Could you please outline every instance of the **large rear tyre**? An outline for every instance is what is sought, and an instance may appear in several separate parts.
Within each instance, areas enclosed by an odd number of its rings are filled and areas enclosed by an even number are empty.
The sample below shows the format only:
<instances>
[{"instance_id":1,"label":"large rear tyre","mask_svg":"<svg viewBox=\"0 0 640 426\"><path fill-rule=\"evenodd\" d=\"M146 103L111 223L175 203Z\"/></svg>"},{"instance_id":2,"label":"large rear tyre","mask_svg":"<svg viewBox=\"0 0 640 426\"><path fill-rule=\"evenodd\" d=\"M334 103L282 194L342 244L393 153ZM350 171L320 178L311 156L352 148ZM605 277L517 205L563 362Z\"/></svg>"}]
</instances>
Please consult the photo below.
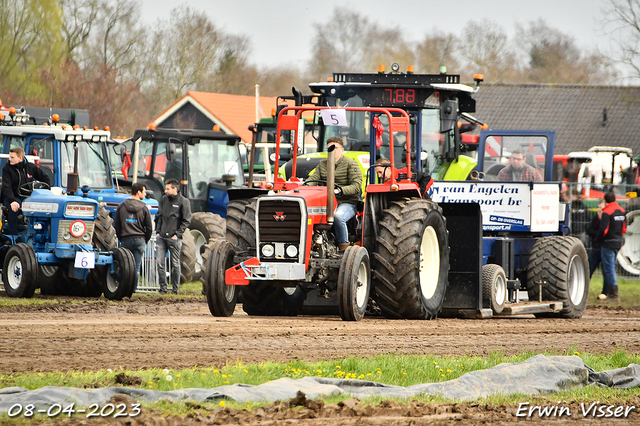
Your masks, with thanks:
<instances>
[{"instance_id":1,"label":"large rear tyre","mask_svg":"<svg viewBox=\"0 0 640 426\"><path fill-rule=\"evenodd\" d=\"M102 251L109 252L116 248L118 246L117 242L117 238L113 224L113 220L103 203L100 203L96 220L95 220L93 240L93 245Z\"/></svg>"},{"instance_id":2,"label":"large rear tyre","mask_svg":"<svg viewBox=\"0 0 640 426\"><path fill-rule=\"evenodd\" d=\"M226 224L226 240L230 242L233 246L237 246L242 239L240 232L247 205L249 204L250 200L244 199L234 200L230 201L227 207ZM246 241L243 245L247 245Z\"/></svg>"},{"instance_id":3,"label":"large rear tyre","mask_svg":"<svg viewBox=\"0 0 640 426\"><path fill-rule=\"evenodd\" d=\"M527 288L529 300L539 300L539 283L544 282L542 286L542 300L551 301L563 301L563 310L556 314L537 314L542 317L557 316L565 318L577 318L581 317L586 307L589 293L589 267L586 251L581 241L575 237L559 236L552 236L539 239L534 245L530 254L527 272Z\"/></svg>"},{"instance_id":4,"label":"large rear tyre","mask_svg":"<svg viewBox=\"0 0 640 426\"><path fill-rule=\"evenodd\" d=\"M379 226L380 230L376 244L373 284L374 298L384 316L388 318L421 319L434 319L440 311L444 300L448 279L449 257L448 233L442 211L437 203L427 200L413 198L393 202L384 211Z\"/></svg>"},{"instance_id":5,"label":"large rear tyre","mask_svg":"<svg viewBox=\"0 0 640 426\"><path fill-rule=\"evenodd\" d=\"M344 321L359 321L363 318L367 308L371 284L370 283L370 265L369 256L366 248L359 246L349 246L344 253L339 271L337 286L337 290L338 308L340 316Z\"/></svg>"},{"instance_id":6,"label":"large rear tyre","mask_svg":"<svg viewBox=\"0 0 640 426\"><path fill-rule=\"evenodd\" d=\"M186 283L196 281L195 274L197 259L197 255L195 241L191 233L187 231L183 234L180 257L180 277L181 283Z\"/></svg>"},{"instance_id":7,"label":"large rear tyre","mask_svg":"<svg viewBox=\"0 0 640 426\"><path fill-rule=\"evenodd\" d=\"M133 255L128 249L122 247L118 247L113 250L113 273L108 265L102 269L102 277L103 292L105 297L110 300L119 300L130 295L136 280L136 270L135 259Z\"/></svg>"},{"instance_id":8,"label":"large rear tyre","mask_svg":"<svg viewBox=\"0 0 640 426\"><path fill-rule=\"evenodd\" d=\"M6 293L9 297L18 298L31 298L33 295L37 286L38 276L39 269L35 253L32 247L24 243L19 243L9 248L6 254L3 266L2 277Z\"/></svg>"},{"instance_id":9,"label":"large rear tyre","mask_svg":"<svg viewBox=\"0 0 640 426\"><path fill-rule=\"evenodd\" d=\"M230 267L234 266L233 261L235 255L235 251L232 245L226 241L222 240L211 243L211 249L207 258L207 265L204 288L207 289L206 293L208 306L212 315L218 317L228 317L233 315L237 301L237 295L236 286L232 285L227 285L225 281L225 271Z\"/></svg>"},{"instance_id":10,"label":"large rear tyre","mask_svg":"<svg viewBox=\"0 0 640 426\"><path fill-rule=\"evenodd\" d=\"M483 266L482 271L483 299L488 301L490 307L495 314L501 314L507 299L507 280L506 275L502 267L496 264L488 264Z\"/></svg>"},{"instance_id":11,"label":"large rear tyre","mask_svg":"<svg viewBox=\"0 0 640 426\"><path fill-rule=\"evenodd\" d=\"M195 251L194 250L196 261L193 276L193 280L197 280L201 279L203 273L202 268L204 264L203 254L205 250L205 245L211 241L220 240L225 238L225 228L226 230L225 220L216 214L207 212L198 212L193 214L191 222L188 230L193 237L194 241Z\"/></svg>"}]
</instances>

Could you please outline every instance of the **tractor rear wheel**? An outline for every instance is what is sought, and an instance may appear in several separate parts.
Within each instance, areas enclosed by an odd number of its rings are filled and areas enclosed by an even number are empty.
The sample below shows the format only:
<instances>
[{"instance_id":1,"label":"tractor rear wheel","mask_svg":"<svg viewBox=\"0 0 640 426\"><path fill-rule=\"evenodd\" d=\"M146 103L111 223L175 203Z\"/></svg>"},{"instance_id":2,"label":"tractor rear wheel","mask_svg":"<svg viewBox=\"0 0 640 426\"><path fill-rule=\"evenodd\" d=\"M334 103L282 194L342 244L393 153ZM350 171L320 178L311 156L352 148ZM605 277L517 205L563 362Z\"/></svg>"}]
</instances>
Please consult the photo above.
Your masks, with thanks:
<instances>
[{"instance_id":1,"label":"tractor rear wheel","mask_svg":"<svg viewBox=\"0 0 640 426\"><path fill-rule=\"evenodd\" d=\"M501 314L507 299L507 282L506 275L502 267L496 264L485 264L482 268L483 299L489 301L490 308L492 309L495 314Z\"/></svg>"},{"instance_id":2,"label":"tractor rear wheel","mask_svg":"<svg viewBox=\"0 0 640 426\"><path fill-rule=\"evenodd\" d=\"M18 243L10 248L6 253L2 273L2 278L7 296L15 298L31 298L33 295L37 286L38 276L39 269L35 253L32 247L24 243Z\"/></svg>"},{"instance_id":3,"label":"tractor rear wheel","mask_svg":"<svg viewBox=\"0 0 640 426\"><path fill-rule=\"evenodd\" d=\"M448 233L442 211L437 203L427 200L413 198L392 202L383 212L379 227L379 233L376 244L373 286L374 298L384 316L388 318L421 319L434 319L440 311L443 303L448 281L449 259Z\"/></svg>"},{"instance_id":4,"label":"tractor rear wheel","mask_svg":"<svg viewBox=\"0 0 640 426\"><path fill-rule=\"evenodd\" d=\"M118 246L117 238L113 224L114 221L109 212L105 207L103 203L100 203L97 216L94 227L93 246L103 251L109 252Z\"/></svg>"},{"instance_id":5,"label":"tractor rear wheel","mask_svg":"<svg viewBox=\"0 0 640 426\"><path fill-rule=\"evenodd\" d=\"M367 307L371 285L370 274L370 265L369 256L366 248L359 246L349 246L345 251L339 271L337 285L337 290L338 308L341 318L345 321L360 321L364 316Z\"/></svg>"},{"instance_id":6,"label":"tractor rear wheel","mask_svg":"<svg viewBox=\"0 0 640 426\"><path fill-rule=\"evenodd\" d=\"M206 293L207 301L211 315L219 317L228 317L233 315L237 301L237 288L233 285L227 285L225 281L225 271L234 265L233 262L235 251L232 245L228 241L221 240L210 243L210 250L207 257L207 265L204 288L207 289Z\"/></svg>"},{"instance_id":7,"label":"tractor rear wheel","mask_svg":"<svg viewBox=\"0 0 640 426\"><path fill-rule=\"evenodd\" d=\"M111 267L107 265L101 268L101 277L103 288L103 292L106 299L113 300L119 300L130 295L136 279L136 270L135 259L132 253L126 248L119 247L114 249L112 253L113 257L113 273L111 273Z\"/></svg>"},{"instance_id":8,"label":"tractor rear wheel","mask_svg":"<svg viewBox=\"0 0 640 426\"><path fill-rule=\"evenodd\" d=\"M183 234L180 257L180 268L181 278L180 276L181 283L187 283L197 280L194 278L197 261L197 256L196 252L195 241L191 233L188 230Z\"/></svg>"},{"instance_id":9,"label":"tractor rear wheel","mask_svg":"<svg viewBox=\"0 0 640 426\"><path fill-rule=\"evenodd\" d=\"M204 263L203 254L205 250L205 245L211 241L219 240L225 238L225 220L216 214L207 212L198 212L193 214L191 222L188 230L193 237L195 249L193 253L196 260L195 268L192 279L193 281L201 279L203 272L202 266Z\"/></svg>"},{"instance_id":10,"label":"tractor rear wheel","mask_svg":"<svg viewBox=\"0 0 640 426\"><path fill-rule=\"evenodd\" d=\"M542 285L542 301L563 301L563 310L557 314L536 314L541 317L556 316L567 318L577 318L581 317L586 307L589 293L589 267L586 251L581 241L575 237L563 236L552 236L539 239L534 245L530 254L527 272L527 289L529 300L539 300L539 283L545 281Z\"/></svg>"}]
</instances>

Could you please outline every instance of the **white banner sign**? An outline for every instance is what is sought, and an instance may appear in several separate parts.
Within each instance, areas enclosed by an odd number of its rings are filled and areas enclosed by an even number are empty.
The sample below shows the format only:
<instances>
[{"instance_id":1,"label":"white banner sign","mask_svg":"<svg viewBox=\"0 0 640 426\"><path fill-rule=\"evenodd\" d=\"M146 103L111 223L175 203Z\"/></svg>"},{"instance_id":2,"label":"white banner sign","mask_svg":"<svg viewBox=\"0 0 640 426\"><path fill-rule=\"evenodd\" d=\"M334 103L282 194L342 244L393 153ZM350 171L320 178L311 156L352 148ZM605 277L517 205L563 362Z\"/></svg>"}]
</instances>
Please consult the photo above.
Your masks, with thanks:
<instances>
[{"instance_id":1,"label":"white banner sign","mask_svg":"<svg viewBox=\"0 0 640 426\"><path fill-rule=\"evenodd\" d=\"M531 189L529 183L504 183L482 182L444 182L440 181L434 183L429 190L429 194L432 200L441 203L480 203L483 219L483 231L528 231L530 224L530 211Z\"/></svg>"}]
</instances>

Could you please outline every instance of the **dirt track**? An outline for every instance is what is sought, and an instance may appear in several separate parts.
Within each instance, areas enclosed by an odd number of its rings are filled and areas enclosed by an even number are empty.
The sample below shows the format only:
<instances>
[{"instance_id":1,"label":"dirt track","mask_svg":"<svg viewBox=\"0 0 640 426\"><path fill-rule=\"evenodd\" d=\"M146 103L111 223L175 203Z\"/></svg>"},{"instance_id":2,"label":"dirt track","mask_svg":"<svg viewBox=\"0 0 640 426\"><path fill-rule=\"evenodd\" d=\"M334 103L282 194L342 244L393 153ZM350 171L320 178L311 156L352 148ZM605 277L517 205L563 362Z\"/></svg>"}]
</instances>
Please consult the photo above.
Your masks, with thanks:
<instances>
[{"instance_id":1,"label":"dirt track","mask_svg":"<svg viewBox=\"0 0 640 426\"><path fill-rule=\"evenodd\" d=\"M530 350L540 352L548 349L563 352L573 344L581 351L606 355L617 348L640 354L640 310L588 309L582 319L573 320L555 320L523 318L480 320L442 319L431 321L388 320L380 318L367 318L357 323L341 321L339 317L249 317L238 308L234 317L216 318L210 315L204 299L195 301L157 298L144 301L134 298L132 302L110 302L71 304L64 301L60 304L25 308L1 308L0 313L0 373L25 371L90 370L119 367L134 369L145 367L183 368L195 365L216 366L239 359L247 363L295 359L312 360L391 353L454 355L468 354L483 355L497 349L509 354Z\"/></svg>"},{"instance_id":2,"label":"dirt track","mask_svg":"<svg viewBox=\"0 0 640 426\"><path fill-rule=\"evenodd\" d=\"M205 300L180 300L158 297L119 302L106 302L73 304L63 299L56 305L0 308L0 373L31 371L92 370L121 367L131 369L158 367L175 369L195 366L218 366L241 359L246 363L300 359L311 361L349 356L371 356L378 353L458 355L465 354L484 355L494 350L510 354L528 350L541 352L548 348L562 353L574 344L580 351L606 355L616 349L623 349L631 353L640 353L640 310L588 309L582 319L573 320L556 320L521 318L482 320L440 319L433 321L392 321L380 318L366 318L359 323L344 322L338 317L249 317L238 308L231 318L216 318L210 315ZM497 421L508 421L509 419L498 416Z\"/></svg>"}]
</instances>

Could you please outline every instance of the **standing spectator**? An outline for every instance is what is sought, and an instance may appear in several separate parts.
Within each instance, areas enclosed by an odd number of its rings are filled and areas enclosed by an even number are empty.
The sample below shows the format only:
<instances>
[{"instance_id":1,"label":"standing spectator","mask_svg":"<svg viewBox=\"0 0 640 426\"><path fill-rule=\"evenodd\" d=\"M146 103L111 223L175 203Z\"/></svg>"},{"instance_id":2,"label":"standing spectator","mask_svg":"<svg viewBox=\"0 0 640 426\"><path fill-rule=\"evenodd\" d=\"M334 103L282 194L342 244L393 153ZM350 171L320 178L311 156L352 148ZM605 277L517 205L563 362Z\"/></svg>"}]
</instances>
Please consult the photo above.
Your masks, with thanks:
<instances>
[{"instance_id":1,"label":"standing spectator","mask_svg":"<svg viewBox=\"0 0 640 426\"><path fill-rule=\"evenodd\" d=\"M124 201L119 204L116 210L114 221L114 227L121 246L130 250L135 258L137 276L134 288L134 293L137 289L141 272L141 266L146 244L151 238L153 227L151 216L146 204L142 201L146 196L146 188L144 184L138 183L132 184L132 194L131 198Z\"/></svg>"},{"instance_id":2,"label":"standing spectator","mask_svg":"<svg viewBox=\"0 0 640 426\"><path fill-rule=\"evenodd\" d=\"M44 182L50 188L51 182L48 176L36 165L27 161L25 157L25 153L23 149L19 147L10 148L9 160L2 170L2 181L1 188L2 202L8 209L8 220L7 229L2 230L5 235L14 235L18 234L18 211L21 207L24 199L30 196L36 182Z\"/></svg>"},{"instance_id":3,"label":"standing spectator","mask_svg":"<svg viewBox=\"0 0 640 426\"><path fill-rule=\"evenodd\" d=\"M619 301L618 289L615 268L617 254L623 243L623 235L626 231L626 220L625 211L616 203L614 192L607 192L604 197L605 206L602 212L598 233L596 238L601 248L601 259L603 272L604 286L608 291L607 298L613 300Z\"/></svg>"},{"instance_id":4,"label":"standing spectator","mask_svg":"<svg viewBox=\"0 0 640 426\"><path fill-rule=\"evenodd\" d=\"M603 210L606 206L603 198L599 204L597 213L591 220L587 227L586 232L590 236L591 244L591 249L589 253L589 258L590 278L601 263L601 255L600 246L596 238L597 237ZM601 294L597 297L602 300L606 299L608 292L608 288L604 285L607 283L603 283L603 288Z\"/></svg>"},{"instance_id":5,"label":"standing spectator","mask_svg":"<svg viewBox=\"0 0 640 426\"><path fill-rule=\"evenodd\" d=\"M178 294L181 273L180 270L180 257L183 233L186 231L191 221L191 213L189 200L178 193L180 183L174 179L168 179L165 183L165 194L160 201L156 221L156 228L158 237L157 242L157 262L160 288L160 293L166 293L167 289L165 267L165 255L169 249L172 270L171 271L171 279L173 287L173 293Z\"/></svg>"}]
</instances>

